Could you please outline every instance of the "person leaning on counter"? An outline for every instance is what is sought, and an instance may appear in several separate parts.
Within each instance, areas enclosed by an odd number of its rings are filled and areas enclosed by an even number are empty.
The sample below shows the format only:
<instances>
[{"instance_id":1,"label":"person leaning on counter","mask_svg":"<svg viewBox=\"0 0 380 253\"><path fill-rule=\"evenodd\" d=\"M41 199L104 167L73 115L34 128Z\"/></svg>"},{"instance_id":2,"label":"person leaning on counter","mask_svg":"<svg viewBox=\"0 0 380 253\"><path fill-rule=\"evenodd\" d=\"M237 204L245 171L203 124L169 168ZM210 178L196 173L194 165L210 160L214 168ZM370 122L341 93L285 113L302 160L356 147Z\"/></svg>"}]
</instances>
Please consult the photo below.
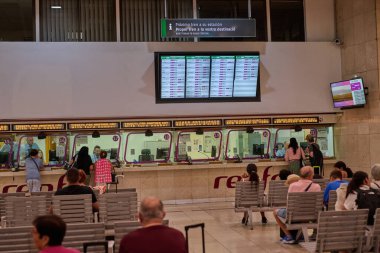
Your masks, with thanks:
<instances>
[{"instance_id":1,"label":"person leaning on counter","mask_svg":"<svg viewBox=\"0 0 380 253\"><path fill-rule=\"evenodd\" d=\"M30 152L30 157L29 157L25 160L26 174L26 180L29 192L40 192L41 185L40 176L40 171L43 167L43 161L39 158L38 157L38 150L34 149L33 148Z\"/></svg>"},{"instance_id":2,"label":"person leaning on counter","mask_svg":"<svg viewBox=\"0 0 380 253\"><path fill-rule=\"evenodd\" d=\"M300 175L300 171L302 159L305 160L305 154L302 148L300 148L296 139L291 137L289 147L286 152L285 155L285 161L289 162L289 170L294 174Z\"/></svg>"}]
</instances>

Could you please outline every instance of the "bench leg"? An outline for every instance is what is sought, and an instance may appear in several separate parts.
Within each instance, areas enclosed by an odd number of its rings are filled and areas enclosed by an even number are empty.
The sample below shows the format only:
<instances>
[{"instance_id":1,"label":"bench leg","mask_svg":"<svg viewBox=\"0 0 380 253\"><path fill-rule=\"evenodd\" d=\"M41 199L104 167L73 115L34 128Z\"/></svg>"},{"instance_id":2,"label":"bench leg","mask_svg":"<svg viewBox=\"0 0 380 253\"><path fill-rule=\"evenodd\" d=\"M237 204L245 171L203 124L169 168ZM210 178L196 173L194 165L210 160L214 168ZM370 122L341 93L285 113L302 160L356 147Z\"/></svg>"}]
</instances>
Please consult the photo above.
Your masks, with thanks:
<instances>
[{"instance_id":1,"label":"bench leg","mask_svg":"<svg viewBox=\"0 0 380 253\"><path fill-rule=\"evenodd\" d=\"M249 215L250 229L253 230L253 213L251 208L248 212Z\"/></svg>"},{"instance_id":2,"label":"bench leg","mask_svg":"<svg viewBox=\"0 0 380 253\"><path fill-rule=\"evenodd\" d=\"M309 238L308 231L307 227L303 227L301 228L302 232L302 233L304 237L305 242L309 242Z\"/></svg>"}]
</instances>

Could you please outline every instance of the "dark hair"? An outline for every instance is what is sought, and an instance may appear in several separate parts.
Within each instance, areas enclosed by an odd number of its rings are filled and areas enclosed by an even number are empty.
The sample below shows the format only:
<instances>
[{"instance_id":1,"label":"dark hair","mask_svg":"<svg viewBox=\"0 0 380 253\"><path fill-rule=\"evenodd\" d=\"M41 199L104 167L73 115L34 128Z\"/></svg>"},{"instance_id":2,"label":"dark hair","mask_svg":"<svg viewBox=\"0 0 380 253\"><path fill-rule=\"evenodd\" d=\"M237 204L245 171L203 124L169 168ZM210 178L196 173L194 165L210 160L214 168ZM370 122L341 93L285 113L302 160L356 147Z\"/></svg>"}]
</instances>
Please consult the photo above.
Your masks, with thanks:
<instances>
[{"instance_id":1,"label":"dark hair","mask_svg":"<svg viewBox=\"0 0 380 253\"><path fill-rule=\"evenodd\" d=\"M78 170L79 174L79 183L85 183L87 175L86 174L84 171L85 170L80 169Z\"/></svg>"},{"instance_id":2,"label":"dark hair","mask_svg":"<svg viewBox=\"0 0 380 253\"><path fill-rule=\"evenodd\" d=\"M347 190L346 198L350 193L354 193L357 189L359 189L361 185L363 185L365 180L369 178L367 173L362 171L358 171L354 173L352 179L348 185Z\"/></svg>"},{"instance_id":3,"label":"dark hair","mask_svg":"<svg viewBox=\"0 0 380 253\"><path fill-rule=\"evenodd\" d=\"M83 164L87 161L85 160L88 159L89 155L89 148L86 146L82 146L77 155L77 162L76 162L79 169L83 169L79 167Z\"/></svg>"},{"instance_id":4,"label":"dark hair","mask_svg":"<svg viewBox=\"0 0 380 253\"><path fill-rule=\"evenodd\" d=\"M347 168L346 164L342 161L339 161L335 163L334 166L336 168L345 170Z\"/></svg>"},{"instance_id":5,"label":"dark hair","mask_svg":"<svg viewBox=\"0 0 380 253\"><path fill-rule=\"evenodd\" d=\"M98 148L99 150L100 148L99 144L98 146L97 144L94 148L94 150Z\"/></svg>"},{"instance_id":6,"label":"dark hair","mask_svg":"<svg viewBox=\"0 0 380 253\"><path fill-rule=\"evenodd\" d=\"M51 246L58 246L62 245L62 242L64 238L66 231L66 225L65 223L59 216L55 215L43 215L45 216L40 216L34 219L33 224L40 236L40 237L45 236L49 237L48 245Z\"/></svg>"},{"instance_id":7,"label":"dark hair","mask_svg":"<svg viewBox=\"0 0 380 253\"><path fill-rule=\"evenodd\" d=\"M31 149L29 154L30 154L31 157L38 155L38 150L36 149Z\"/></svg>"},{"instance_id":8,"label":"dark hair","mask_svg":"<svg viewBox=\"0 0 380 253\"><path fill-rule=\"evenodd\" d=\"M334 178L335 179L342 179L342 174L340 170L336 169L334 170L330 173L330 177Z\"/></svg>"},{"instance_id":9,"label":"dark hair","mask_svg":"<svg viewBox=\"0 0 380 253\"><path fill-rule=\"evenodd\" d=\"M294 138L290 138L289 148L290 146L293 150L294 154L296 154L297 150L299 147L296 139Z\"/></svg>"},{"instance_id":10,"label":"dark hair","mask_svg":"<svg viewBox=\"0 0 380 253\"><path fill-rule=\"evenodd\" d=\"M257 166L254 164L248 164L246 170L249 175L249 181L253 182L257 182L256 183L257 186L259 182L259 177L257 173Z\"/></svg>"},{"instance_id":11,"label":"dark hair","mask_svg":"<svg viewBox=\"0 0 380 253\"><path fill-rule=\"evenodd\" d=\"M79 182L80 176L79 170L74 168L72 168L68 170L66 174L67 180L68 182L72 184L75 183Z\"/></svg>"},{"instance_id":12,"label":"dark hair","mask_svg":"<svg viewBox=\"0 0 380 253\"><path fill-rule=\"evenodd\" d=\"M289 175L291 174L290 170L286 169L281 169L283 170L280 170L279 174L279 178L282 180L286 180Z\"/></svg>"},{"instance_id":13,"label":"dark hair","mask_svg":"<svg viewBox=\"0 0 380 253\"><path fill-rule=\"evenodd\" d=\"M100 158L106 158L107 156L107 152L103 150L100 152Z\"/></svg>"}]
</instances>

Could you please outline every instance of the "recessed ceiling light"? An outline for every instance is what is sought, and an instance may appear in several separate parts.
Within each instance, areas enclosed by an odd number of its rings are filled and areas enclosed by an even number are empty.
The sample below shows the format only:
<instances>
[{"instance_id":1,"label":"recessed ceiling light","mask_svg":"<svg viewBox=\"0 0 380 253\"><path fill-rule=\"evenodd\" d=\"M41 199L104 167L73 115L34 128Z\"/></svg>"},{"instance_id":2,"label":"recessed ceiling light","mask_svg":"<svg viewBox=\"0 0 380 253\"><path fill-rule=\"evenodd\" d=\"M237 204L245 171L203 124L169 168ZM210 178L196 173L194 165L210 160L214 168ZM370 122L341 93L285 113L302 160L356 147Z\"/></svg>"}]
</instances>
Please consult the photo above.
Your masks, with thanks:
<instances>
[{"instance_id":1,"label":"recessed ceiling light","mask_svg":"<svg viewBox=\"0 0 380 253\"><path fill-rule=\"evenodd\" d=\"M51 6L51 9L61 9L63 7L61 6Z\"/></svg>"}]
</instances>

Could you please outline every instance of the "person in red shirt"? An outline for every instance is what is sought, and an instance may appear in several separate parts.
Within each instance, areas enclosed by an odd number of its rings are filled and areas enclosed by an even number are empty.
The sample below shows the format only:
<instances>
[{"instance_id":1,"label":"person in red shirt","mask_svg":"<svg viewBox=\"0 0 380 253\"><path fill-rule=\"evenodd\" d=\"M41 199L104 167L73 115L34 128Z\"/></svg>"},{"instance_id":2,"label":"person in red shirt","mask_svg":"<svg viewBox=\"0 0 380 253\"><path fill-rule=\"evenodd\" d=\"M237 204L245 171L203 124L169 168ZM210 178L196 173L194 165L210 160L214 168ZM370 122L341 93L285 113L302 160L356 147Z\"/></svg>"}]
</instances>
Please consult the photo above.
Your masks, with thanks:
<instances>
[{"instance_id":1,"label":"person in red shirt","mask_svg":"<svg viewBox=\"0 0 380 253\"><path fill-rule=\"evenodd\" d=\"M95 180L96 186L101 185L106 185L106 183L108 183L112 182L111 172L112 168L112 164L107 158L107 152L105 151L101 151L100 154L100 158L95 164Z\"/></svg>"},{"instance_id":2,"label":"person in red shirt","mask_svg":"<svg viewBox=\"0 0 380 253\"><path fill-rule=\"evenodd\" d=\"M54 215L43 215L45 216L40 216L36 218L33 222L32 236L36 247L40 250L39 253L79 253L79 251L75 249L69 249L62 246L62 242L64 238L66 231L66 225L64 221L58 216Z\"/></svg>"},{"instance_id":3,"label":"person in red shirt","mask_svg":"<svg viewBox=\"0 0 380 253\"><path fill-rule=\"evenodd\" d=\"M161 200L155 197L148 197L143 199L140 206L139 219L142 225L142 228L136 230L124 236L120 244L119 253L144 253L148 252L153 253L187 253L186 244L186 240L181 232L173 228L171 228L162 224L165 214Z\"/></svg>"}]
</instances>

